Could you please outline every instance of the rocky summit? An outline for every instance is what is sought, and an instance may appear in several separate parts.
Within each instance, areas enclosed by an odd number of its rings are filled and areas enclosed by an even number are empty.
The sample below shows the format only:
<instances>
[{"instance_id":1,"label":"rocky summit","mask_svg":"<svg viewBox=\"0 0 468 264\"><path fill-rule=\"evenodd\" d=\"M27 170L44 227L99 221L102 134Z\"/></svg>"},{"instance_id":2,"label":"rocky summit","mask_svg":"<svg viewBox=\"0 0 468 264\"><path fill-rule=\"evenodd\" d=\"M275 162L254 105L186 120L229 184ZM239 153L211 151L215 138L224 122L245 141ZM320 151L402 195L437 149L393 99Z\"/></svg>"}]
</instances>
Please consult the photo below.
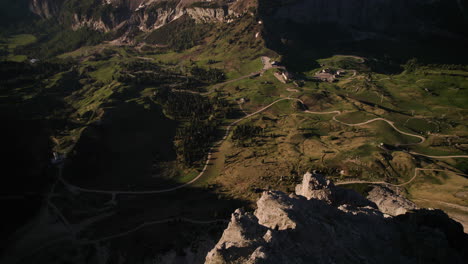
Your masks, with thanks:
<instances>
[{"instance_id":1,"label":"rocky summit","mask_svg":"<svg viewBox=\"0 0 468 264\"><path fill-rule=\"evenodd\" d=\"M380 186L371 191L369 195L378 205L364 198L354 191L335 186L321 175L307 173L304 177L303 182L297 186L295 194L288 195L282 192L265 191L257 203L258 208L253 214L239 209L232 214L230 222L219 241L206 257L206 263L419 263L465 263L467 256L465 251L468 239L460 224L452 220L443 211L428 209L418 209L409 201ZM348 197L361 197L350 201ZM391 215L401 214L395 217Z\"/></svg>"}]
</instances>

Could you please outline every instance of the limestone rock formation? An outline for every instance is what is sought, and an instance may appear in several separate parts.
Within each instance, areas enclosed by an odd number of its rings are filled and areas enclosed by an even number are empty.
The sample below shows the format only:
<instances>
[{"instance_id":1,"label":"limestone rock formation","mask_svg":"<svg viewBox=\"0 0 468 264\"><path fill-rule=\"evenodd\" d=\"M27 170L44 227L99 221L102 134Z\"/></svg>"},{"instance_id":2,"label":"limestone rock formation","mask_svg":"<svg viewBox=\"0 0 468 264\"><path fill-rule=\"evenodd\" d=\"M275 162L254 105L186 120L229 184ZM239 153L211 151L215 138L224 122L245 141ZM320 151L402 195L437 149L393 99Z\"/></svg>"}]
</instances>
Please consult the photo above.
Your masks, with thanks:
<instances>
[{"instance_id":1,"label":"limestone rock formation","mask_svg":"<svg viewBox=\"0 0 468 264\"><path fill-rule=\"evenodd\" d=\"M304 176L303 183L296 186L296 194L303 196L310 200L311 199L316 199L324 201L331 203L333 199L332 196L332 188L334 188L333 184L330 180L326 180L325 177L316 174L314 177L309 171Z\"/></svg>"},{"instance_id":2,"label":"limestone rock formation","mask_svg":"<svg viewBox=\"0 0 468 264\"><path fill-rule=\"evenodd\" d=\"M33 13L43 18L59 18L64 14L71 15L72 24L71 27L76 30L82 27L88 27L98 31L107 32L128 27L134 29L136 28L142 31L148 32L159 28L186 15L198 22L202 23L211 22L226 22L238 16L240 12L245 11L239 9L240 3L245 0L225 0L213 1L191 0L137 0L133 1L117 0L94 0L83 3L77 0L30 0L30 8ZM198 1L206 4L196 5Z\"/></svg>"},{"instance_id":3,"label":"limestone rock formation","mask_svg":"<svg viewBox=\"0 0 468 264\"><path fill-rule=\"evenodd\" d=\"M65 0L31 0L29 4L30 6L30 10L34 13L42 17L43 18L50 18L57 15L64 1Z\"/></svg>"},{"instance_id":4,"label":"limestone rock formation","mask_svg":"<svg viewBox=\"0 0 468 264\"><path fill-rule=\"evenodd\" d=\"M417 206L412 202L399 195L395 194L395 192L386 187L376 186L369 192L368 199L376 204L381 212L393 216L401 215L411 210L417 209Z\"/></svg>"},{"instance_id":5,"label":"limestone rock formation","mask_svg":"<svg viewBox=\"0 0 468 264\"><path fill-rule=\"evenodd\" d=\"M411 263L466 263L467 254L464 250L468 244L468 239L460 224L451 219L440 210L415 210L399 216L386 218L382 212L371 202L364 203L365 198L354 199L357 194L352 195L316 174L306 174L303 183L296 188L296 195L287 195L281 192L264 192L257 204L258 208L253 214L239 210L234 213L228 227L214 249L210 251L206 258L206 263ZM346 202L351 197L351 203Z\"/></svg>"},{"instance_id":6,"label":"limestone rock formation","mask_svg":"<svg viewBox=\"0 0 468 264\"><path fill-rule=\"evenodd\" d=\"M284 230L289 229L296 229L296 224L295 220L291 218L289 211L294 210L293 205L289 197L285 197L283 193L279 192L265 192L262 196L257 202L258 208L255 213L255 215L258 219L258 222L262 225L272 229Z\"/></svg>"}]
</instances>

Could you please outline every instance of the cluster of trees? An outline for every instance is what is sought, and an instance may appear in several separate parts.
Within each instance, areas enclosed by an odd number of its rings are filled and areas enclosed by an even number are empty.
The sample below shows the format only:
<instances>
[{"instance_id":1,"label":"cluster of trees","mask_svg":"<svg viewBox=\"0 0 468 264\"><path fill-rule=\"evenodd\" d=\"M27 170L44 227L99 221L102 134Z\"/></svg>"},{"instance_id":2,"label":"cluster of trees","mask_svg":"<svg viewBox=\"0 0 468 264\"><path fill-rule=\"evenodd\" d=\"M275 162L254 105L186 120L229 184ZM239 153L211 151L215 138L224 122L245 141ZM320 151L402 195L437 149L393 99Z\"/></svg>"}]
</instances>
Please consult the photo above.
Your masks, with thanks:
<instances>
[{"instance_id":1,"label":"cluster of trees","mask_svg":"<svg viewBox=\"0 0 468 264\"><path fill-rule=\"evenodd\" d=\"M160 85L169 83L173 81L174 83L182 81L178 78L170 74L166 74L165 72L150 72L144 71L142 72L137 72L133 73L127 72L120 72L113 75L113 79L123 83L137 85Z\"/></svg>"},{"instance_id":2,"label":"cluster of trees","mask_svg":"<svg viewBox=\"0 0 468 264\"><path fill-rule=\"evenodd\" d=\"M468 71L468 65L452 64L427 64L429 65L425 65L424 68L433 69L452 70Z\"/></svg>"},{"instance_id":3,"label":"cluster of trees","mask_svg":"<svg viewBox=\"0 0 468 264\"><path fill-rule=\"evenodd\" d=\"M201 42L205 36L209 33L213 26L209 24L198 24L191 18L187 16L184 16L167 25L152 32L145 40L147 43L156 44L165 44L172 49L176 51L182 51L193 47Z\"/></svg>"},{"instance_id":4,"label":"cluster of trees","mask_svg":"<svg viewBox=\"0 0 468 264\"><path fill-rule=\"evenodd\" d=\"M9 53L7 49L4 49L0 48L0 60L1 60L5 59L3 58L9 55Z\"/></svg>"},{"instance_id":5,"label":"cluster of trees","mask_svg":"<svg viewBox=\"0 0 468 264\"><path fill-rule=\"evenodd\" d=\"M210 68L206 69L196 66L192 67L190 71L193 77L201 81L206 82L212 84L224 81L226 77L223 71L219 69L215 68Z\"/></svg>"},{"instance_id":6,"label":"cluster of trees","mask_svg":"<svg viewBox=\"0 0 468 264\"><path fill-rule=\"evenodd\" d=\"M80 83L78 83L79 73L67 63L49 62L39 62L33 65L24 62L20 63L14 62L0 62L0 92L9 100L3 100L0 104L0 112L5 116L14 116L14 118L19 120L36 118L40 120L47 120L51 123L63 118L73 109L65 102L64 98L80 87ZM64 72L61 78L52 84L46 80L60 72Z\"/></svg>"},{"instance_id":7,"label":"cluster of trees","mask_svg":"<svg viewBox=\"0 0 468 264\"><path fill-rule=\"evenodd\" d=\"M200 119L205 119L209 117L214 112L214 108L212 103L206 98L198 94L187 93L173 92L169 91L165 93L158 93L157 100L164 106L166 113L167 113L177 119L182 119L196 117Z\"/></svg>"},{"instance_id":8,"label":"cluster of trees","mask_svg":"<svg viewBox=\"0 0 468 264\"><path fill-rule=\"evenodd\" d=\"M29 5L29 1L7 0L2 0L0 3L0 31L15 31L24 26L33 22L37 18L30 10Z\"/></svg>"},{"instance_id":9,"label":"cluster of trees","mask_svg":"<svg viewBox=\"0 0 468 264\"><path fill-rule=\"evenodd\" d=\"M176 134L177 150L178 156L182 162L189 166L203 159L211 146L218 136L218 128L221 124L222 120L229 112L233 111L228 102L223 98L216 96L211 99L198 94L179 92L171 92L167 90L157 94L156 99L164 108L166 113L176 119L185 121L183 126L179 127Z\"/></svg>"},{"instance_id":10,"label":"cluster of trees","mask_svg":"<svg viewBox=\"0 0 468 264\"><path fill-rule=\"evenodd\" d=\"M42 59L51 58L57 55L74 50L87 45L95 45L107 39L108 36L102 33L86 27L75 30L67 29L53 25L48 29L44 29L45 25L41 26L37 26L36 30L38 33L39 39L37 43L24 46L18 46L15 50L15 54L23 54L29 57L34 57Z\"/></svg>"},{"instance_id":11,"label":"cluster of trees","mask_svg":"<svg viewBox=\"0 0 468 264\"><path fill-rule=\"evenodd\" d=\"M186 90L199 91L204 90L201 88L209 84L213 84L225 80L225 75L223 71L219 69L211 68L207 69L196 66L190 68L189 73L183 72L177 69L168 67L164 65L148 61L135 61L127 63L121 64L118 66L122 69L117 73L113 75L113 79L123 83L138 85L156 85L161 87L163 83L180 90Z\"/></svg>"},{"instance_id":12,"label":"cluster of trees","mask_svg":"<svg viewBox=\"0 0 468 264\"><path fill-rule=\"evenodd\" d=\"M405 71L409 73L413 72L419 69L422 70L451 70L468 71L468 65L450 64L424 64L419 62L417 58L413 58L409 60L403 65L402 65Z\"/></svg>"},{"instance_id":13,"label":"cluster of trees","mask_svg":"<svg viewBox=\"0 0 468 264\"><path fill-rule=\"evenodd\" d=\"M192 165L197 162L204 159L206 154L210 147L212 143L216 140L216 136L217 132L218 122L212 122L208 120L202 120L196 117L192 117L186 126L178 129L176 137L179 141L178 148L177 150L179 155L178 155L186 165Z\"/></svg>"},{"instance_id":14,"label":"cluster of trees","mask_svg":"<svg viewBox=\"0 0 468 264\"><path fill-rule=\"evenodd\" d=\"M177 155L182 162L188 166L192 166L204 158L212 143L216 140L218 129L222 119L229 115L233 114L234 110L227 101L218 95L211 98L205 97L198 93L193 91L199 89L209 83L214 83L224 79L224 74L221 70L215 69L206 69L195 66L189 69L189 74L175 68L159 63L155 63L150 61L135 61L119 65L122 70L118 74L114 74L114 79L127 84L147 86L148 85L157 86L158 88L154 98L163 107L166 114L176 120L182 121L183 125L178 128L176 135ZM191 90L186 92L183 90Z\"/></svg>"},{"instance_id":15,"label":"cluster of trees","mask_svg":"<svg viewBox=\"0 0 468 264\"><path fill-rule=\"evenodd\" d=\"M94 58L90 59L90 61L99 61L108 60L112 58L117 52L115 50L109 49L105 49L99 53L94 54Z\"/></svg>"},{"instance_id":16,"label":"cluster of trees","mask_svg":"<svg viewBox=\"0 0 468 264\"><path fill-rule=\"evenodd\" d=\"M417 70L417 69L420 65L417 59L415 58L413 58L409 60L403 65L402 66L407 73L411 73Z\"/></svg>"},{"instance_id":17,"label":"cluster of trees","mask_svg":"<svg viewBox=\"0 0 468 264\"><path fill-rule=\"evenodd\" d=\"M160 64L152 62L148 60L135 60L137 61L133 61L119 64L119 66L125 70L126 71L136 72L141 71L161 71L165 70Z\"/></svg>"},{"instance_id":18,"label":"cluster of trees","mask_svg":"<svg viewBox=\"0 0 468 264\"><path fill-rule=\"evenodd\" d=\"M67 61L62 61L59 60L55 61L47 61L39 62L33 65L28 62L20 62L0 61L0 87L3 88L11 87L12 88L20 88L23 84L30 83L36 83L56 73L69 70L71 67L71 62Z\"/></svg>"},{"instance_id":19,"label":"cluster of trees","mask_svg":"<svg viewBox=\"0 0 468 264\"><path fill-rule=\"evenodd\" d=\"M239 125L234 129L232 137L233 140L244 140L252 138L264 134L264 129L258 126L250 125Z\"/></svg>"},{"instance_id":20,"label":"cluster of trees","mask_svg":"<svg viewBox=\"0 0 468 264\"><path fill-rule=\"evenodd\" d=\"M113 79L123 83L137 85L155 85L159 86L165 84L170 84L185 83L186 81L181 74L165 67L159 64L146 61L132 61L134 62L125 63L118 65L121 69L119 72L113 75Z\"/></svg>"}]
</instances>

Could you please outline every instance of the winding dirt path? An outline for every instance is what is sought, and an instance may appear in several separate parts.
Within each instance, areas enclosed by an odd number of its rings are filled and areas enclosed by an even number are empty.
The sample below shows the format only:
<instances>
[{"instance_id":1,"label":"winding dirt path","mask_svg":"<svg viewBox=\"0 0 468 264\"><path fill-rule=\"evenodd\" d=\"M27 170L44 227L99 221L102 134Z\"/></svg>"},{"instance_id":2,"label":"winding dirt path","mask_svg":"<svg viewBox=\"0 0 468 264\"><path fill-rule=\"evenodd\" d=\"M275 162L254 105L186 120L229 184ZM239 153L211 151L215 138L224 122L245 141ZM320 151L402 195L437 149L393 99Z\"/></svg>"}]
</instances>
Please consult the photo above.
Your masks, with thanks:
<instances>
[{"instance_id":1,"label":"winding dirt path","mask_svg":"<svg viewBox=\"0 0 468 264\"><path fill-rule=\"evenodd\" d=\"M405 132L396 127L393 121L390 121L384 118L376 118L366 121L352 124L341 121L336 118L337 116L342 114L342 112L337 110L333 111L323 112L317 112L306 110L305 113L316 114L331 114L335 113L336 115L332 118L334 121L339 123L343 125L355 127L360 126L366 125L377 121L382 121L387 123L388 124L395 130L401 134L413 137L420 139L420 142L411 144L400 144L403 145L410 145L421 144L425 142L426 138L422 136L415 134ZM297 100L301 102L301 103L305 105L303 101L299 99Z\"/></svg>"},{"instance_id":2,"label":"winding dirt path","mask_svg":"<svg viewBox=\"0 0 468 264\"><path fill-rule=\"evenodd\" d=\"M420 142L416 143L408 144L399 144L402 145L415 145L424 143L426 140L426 138L422 136L402 131L396 127L393 121L390 121L384 118L375 118L364 122L353 124L346 123L339 120L334 115L333 120L341 124L348 126L354 126L352 127L365 125L378 121L382 121L387 123L388 124L395 130L401 134L413 137L420 139Z\"/></svg>"},{"instance_id":3,"label":"winding dirt path","mask_svg":"<svg viewBox=\"0 0 468 264\"><path fill-rule=\"evenodd\" d=\"M288 100L299 101L299 99L286 97L288 98L279 99L262 108L235 121L231 123L226 127L225 131L226 131L222 139L214 144L209 150L207 156L205 164L202 170L195 178L188 182L178 186L170 188L158 190L138 191L129 191L107 190L92 189L80 187L72 184L66 181L63 177L59 177L59 179L70 191L75 192L97 193L100 194L111 194L114 200L116 195L133 195L140 194L138 195L149 194L156 194L170 192L183 188L193 184L202 177L205 173L209 165L214 150L226 140L233 127L244 120L256 115L268 109L274 105L280 102Z\"/></svg>"},{"instance_id":4,"label":"winding dirt path","mask_svg":"<svg viewBox=\"0 0 468 264\"><path fill-rule=\"evenodd\" d=\"M354 55L348 55L336 54L332 55L334 56L345 57L349 58L353 58L357 60L361 63L364 63L365 61L366 60L362 57Z\"/></svg>"},{"instance_id":5,"label":"winding dirt path","mask_svg":"<svg viewBox=\"0 0 468 264\"><path fill-rule=\"evenodd\" d=\"M80 244L93 244L109 240L128 235L135 232L148 226L159 224L163 224L173 222L184 222L194 224L201 224L206 225L218 223L228 223L229 221L224 219L206 220L197 220L186 218L179 218L175 217L166 219L145 222L141 224L134 228L112 235L96 239L89 240L87 239L80 240Z\"/></svg>"},{"instance_id":6,"label":"winding dirt path","mask_svg":"<svg viewBox=\"0 0 468 264\"><path fill-rule=\"evenodd\" d=\"M379 121L383 121L390 125L393 129L401 134L413 137L419 138L421 142L409 144L399 144L402 145L416 145L424 143L427 139L425 137L415 134L408 133L401 130L396 127L394 122L383 118L375 118L364 122L352 124L343 122L335 118L342 113L340 111L316 112L306 110L305 113L316 114L331 114L336 113L336 115L332 118L334 121L347 126L361 126L369 124L373 122ZM335 184L338 185L357 184L357 183L364 184L385 184L398 187L406 185L410 183L415 180L418 175L418 171L432 171L451 172L459 175L463 175L468 176L468 175L451 171L444 170L438 169L434 169L416 168L414 172L414 176L408 181L404 183L400 184L393 184L382 181L354 181L340 182ZM435 156L427 155L415 152L409 152L410 154L422 156L437 159L462 158L468 158L468 155L455 155L439 156Z\"/></svg>"},{"instance_id":7,"label":"winding dirt path","mask_svg":"<svg viewBox=\"0 0 468 264\"><path fill-rule=\"evenodd\" d=\"M455 155L441 156L437 156L427 155L415 152L408 152L411 154L415 155L422 156L435 159L441 159L458 158L468 158L468 155Z\"/></svg>"},{"instance_id":8,"label":"winding dirt path","mask_svg":"<svg viewBox=\"0 0 468 264\"><path fill-rule=\"evenodd\" d=\"M467 174L460 173L452 171L439 169L416 168L414 172L414 176L409 180L407 182L399 184L393 184L383 181L363 181L359 180L351 181L336 182L335 185L340 185L359 184L383 184L398 187L404 186L409 184L414 181L417 177L419 171L436 171L448 173L453 173L459 175L468 176Z\"/></svg>"}]
</instances>

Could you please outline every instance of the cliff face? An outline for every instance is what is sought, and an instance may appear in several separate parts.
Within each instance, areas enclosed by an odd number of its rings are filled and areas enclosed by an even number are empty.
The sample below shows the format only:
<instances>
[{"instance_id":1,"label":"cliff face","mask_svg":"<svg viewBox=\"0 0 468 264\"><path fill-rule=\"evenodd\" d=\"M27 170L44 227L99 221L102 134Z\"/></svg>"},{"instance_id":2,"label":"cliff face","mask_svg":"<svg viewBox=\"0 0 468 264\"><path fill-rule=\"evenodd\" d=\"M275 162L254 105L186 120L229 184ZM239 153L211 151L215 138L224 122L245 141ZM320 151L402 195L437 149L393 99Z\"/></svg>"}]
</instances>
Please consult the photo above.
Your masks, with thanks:
<instances>
[{"instance_id":1,"label":"cliff face","mask_svg":"<svg viewBox=\"0 0 468 264\"><path fill-rule=\"evenodd\" d=\"M65 0L30 0L30 10L35 14L43 18L51 18L57 15L58 15L60 9L64 1Z\"/></svg>"},{"instance_id":2,"label":"cliff face","mask_svg":"<svg viewBox=\"0 0 468 264\"><path fill-rule=\"evenodd\" d=\"M217 245L207 254L206 263L429 263L466 263L467 257L463 250L468 246L468 239L459 223L452 220L440 210L414 210L396 217L385 215L373 203L352 191L337 187L319 175L306 174L303 183L297 187L296 194L289 195L279 192L265 192L257 202L258 208L253 214L238 209L234 213L228 226Z\"/></svg>"},{"instance_id":3,"label":"cliff face","mask_svg":"<svg viewBox=\"0 0 468 264\"><path fill-rule=\"evenodd\" d=\"M431 34L445 34L456 31L466 25L466 11L468 7L464 6L460 0L415 0L411 1L401 0L270 0L259 0L260 11L263 16L279 21L287 20L300 24L310 24L333 25L352 31L368 32L384 34L388 34L393 32L404 33Z\"/></svg>"},{"instance_id":4,"label":"cliff face","mask_svg":"<svg viewBox=\"0 0 468 264\"><path fill-rule=\"evenodd\" d=\"M128 26L145 31L151 31L167 24L186 14L200 23L211 22L229 22L234 18L247 12L252 7L258 7L258 15L264 22L265 30L264 35L275 43L282 39L301 39L319 37L327 39L331 36L348 40L353 39L357 40L373 38L398 38L402 36L419 36L434 35L448 37L464 35L468 34L468 7L463 1L455 0L415 0L411 1L401 0L131 0L25 0L30 2L30 8L32 12L44 18L48 18L68 16L67 21L71 20L71 26L75 29L85 26L105 32Z\"/></svg>"},{"instance_id":5,"label":"cliff face","mask_svg":"<svg viewBox=\"0 0 468 264\"><path fill-rule=\"evenodd\" d=\"M86 26L99 31L107 32L113 30L117 30L128 26L137 28L143 31L151 31L167 24L185 15L187 15L196 21L201 23L210 22L225 22L239 15L239 4L246 0L227 0L213 1L191 0L137 0L133 1L121 0L93 0L82 2L78 0L31 0L30 4L30 8L32 12L43 18L61 17L65 13L71 17L71 26L74 30Z\"/></svg>"}]
</instances>

